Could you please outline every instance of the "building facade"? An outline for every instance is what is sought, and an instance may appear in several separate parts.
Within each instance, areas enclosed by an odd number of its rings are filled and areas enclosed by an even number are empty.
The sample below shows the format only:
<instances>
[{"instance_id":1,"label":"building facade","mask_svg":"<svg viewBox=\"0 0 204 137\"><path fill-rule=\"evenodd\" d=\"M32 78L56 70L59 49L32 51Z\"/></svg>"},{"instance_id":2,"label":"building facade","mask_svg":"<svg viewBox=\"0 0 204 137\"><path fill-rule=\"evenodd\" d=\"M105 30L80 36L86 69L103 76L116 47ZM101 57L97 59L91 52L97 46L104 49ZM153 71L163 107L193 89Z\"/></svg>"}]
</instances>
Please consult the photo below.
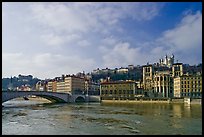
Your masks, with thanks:
<instances>
[{"instance_id":1,"label":"building facade","mask_svg":"<svg viewBox=\"0 0 204 137\"><path fill-rule=\"evenodd\" d=\"M86 80L85 81L85 94L94 95L100 95L100 84L98 83Z\"/></svg>"},{"instance_id":2,"label":"building facade","mask_svg":"<svg viewBox=\"0 0 204 137\"><path fill-rule=\"evenodd\" d=\"M202 97L202 75L185 75L175 78L174 79L174 97L193 97L197 98Z\"/></svg>"},{"instance_id":3,"label":"building facade","mask_svg":"<svg viewBox=\"0 0 204 137\"><path fill-rule=\"evenodd\" d=\"M175 63L177 64L173 64L172 69L172 76L174 77L178 77L183 75L184 74L183 71L183 64L181 63Z\"/></svg>"},{"instance_id":4,"label":"building facade","mask_svg":"<svg viewBox=\"0 0 204 137\"><path fill-rule=\"evenodd\" d=\"M144 66L143 67L143 89L148 92L152 92L153 90L154 83L153 82L153 76L154 70L153 65L146 65Z\"/></svg>"},{"instance_id":5,"label":"building facade","mask_svg":"<svg viewBox=\"0 0 204 137\"><path fill-rule=\"evenodd\" d=\"M43 81L39 81L36 83L35 90L38 91L47 91L47 82L42 80Z\"/></svg>"},{"instance_id":6,"label":"building facade","mask_svg":"<svg viewBox=\"0 0 204 137\"><path fill-rule=\"evenodd\" d=\"M52 80L48 81L48 85L47 83L48 87L48 91L51 92L56 92L57 90L57 81L55 80Z\"/></svg>"},{"instance_id":7,"label":"building facade","mask_svg":"<svg viewBox=\"0 0 204 137\"><path fill-rule=\"evenodd\" d=\"M85 79L80 77L72 76L66 76L64 81L65 83L65 90L70 93L73 94L77 93L78 95L79 91L81 93L85 91Z\"/></svg>"},{"instance_id":8,"label":"building facade","mask_svg":"<svg viewBox=\"0 0 204 137\"><path fill-rule=\"evenodd\" d=\"M136 83L133 81L115 81L113 82L105 82L101 83L100 88L100 94L101 100L121 100L134 99L135 95L136 95L137 87Z\"/></svg>"},{"instance_id":9,"label":"building facade","mask_svg":"<svg viewBox=\"0 0 204 137\"><path fill-rule=\"evenodd\" d=\"M63 81L58 81L57 83L57 87L56 92L67 92L65 88L65 82Z\"/></svg>"},{"instance_id":10,"label":"building facade","mask_svg":"<svg viewBox=\"0 0 204 137\"><path fill-rule=\"evenodd\" d=\"M168 97L172 98L173 96L173 80L172 76L171 76L169 71L161 71L163 72L159 72L155 73L154 78L154 90L153 92L155 97Z\"/></svg>"}]
</instances>

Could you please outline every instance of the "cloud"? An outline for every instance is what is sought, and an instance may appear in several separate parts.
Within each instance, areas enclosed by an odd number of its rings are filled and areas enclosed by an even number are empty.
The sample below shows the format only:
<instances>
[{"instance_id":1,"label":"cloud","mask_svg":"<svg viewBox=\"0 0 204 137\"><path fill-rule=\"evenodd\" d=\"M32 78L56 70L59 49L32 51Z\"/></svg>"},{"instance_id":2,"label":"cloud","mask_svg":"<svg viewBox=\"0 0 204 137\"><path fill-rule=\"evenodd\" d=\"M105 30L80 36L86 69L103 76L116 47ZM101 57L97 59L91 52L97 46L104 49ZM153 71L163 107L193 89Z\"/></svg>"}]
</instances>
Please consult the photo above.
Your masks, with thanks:
<instances>
[{"instance_id":1,"label":"cloud","mask_svg":"<svg viewBox=\"0 0 204 137\"><path fill-rule=\"evenodd\" d=\"M140 52L140 48L132 48L128 42L119 42L121 43L117 43L112 49L106 49L109 47L102 47L105 49L102 51L105 51L103 57L102 56L103 60L104 66L113 67L127 66L127 65L131 64L142 63L136 59L142 54L138 53Z\"/></svg>"},{"instance_id":2,"label":"cloud","mask_svg":"<svg viewBox=\"0 0 204 137\"><path fill-rule=\"evenodd\" d=\"M156 44L163 47L163 52L167 51L165 52L177 53L178 56L180 60L186 63L194 64L199 63L200 60L197 60L201 57L202 53L202 15L198 10L195 14L188 12L190 14L185 15L175 28L171 29L168 30L163 33L161 37L156 40L155 43ZM199 57L195 55L196 55L199 54ZM162 52L162 50L159 51Z\"/></svg>"},{"instance_id":3,"label":"cloud","mask_svg":"<svg viewBox=\"0 0 204 137\"><path fill-rule=\"evenodd\" d=\"M41 35L41 37L40 37L45 44L51 46L61 46L65 45L67 46L71 45L77 41L81 39L81 36L77 34L70 34L68 35L64 34L66 35L60 34L58 36L58 34L50 32L51 33L46 33Z\"/></svg>"},{"instance_id":4,"label":"cloud","mask_svg":"<svg viewBox=\"0 0 204 137\"><path fill-rule=\"evenodd\" d=\"M33 20L34 20L43 25L53 29L54 31L59 32L64 32L69 33L69 34L77 31L82 32L86 32L91 27L95 24L95 21L91 14L89 16L88 12L83 12L85 11L76 8L67 6L64 4L57 3L57 4L44 3L40 3L36 5L32 5L31 7L33 15Z\"/></svg>"},{"instance_id":5,"label":"cloud","mask_svg":"<svg viewBox=\"0 0 204 137\"><path fill-rule=\"evenodd\" d=\"M90 46L90 42L89 42L86 40L81 40L83 41L78 41L77 44L81 47L85 47L83 48Z\"/></svg>"},{"instance_id":6,"label":"cloud","mask_svg":"<svg viewBox=\"0 0 204 137\"><path fill-rule=\"evenodd\" d=\"M98 67L125 67L130 64L137 65L143 65L148 62L152 63L157 62L162 55L174 53L176 59L185 63L195 64L201 61L202 51L202 13L198 11L195 13L190 10L183 12L182 19L177 21L176 25L160 34L156 35L153 40L142 42L142 38L147 36L154 26L148 26L151 30L144 29L144 34L137 30L137 24L143 24L154 23L155 17L160 16L160 12L165 4L161 3L142 3L138 2L126 3L105 2L95 3L96 2L86 3L81 2L79 3L57 3L35 3L27 4L21 3L22 10L19 9L18 4L14 3L12 8L7 4L3 10L3 24L3 54L2 67L4 76L17 75L23 72L43 78L50 78L64 74L76 73L84 70L89 72ZM129 22L130 26L126 27ZM138 39L136 35L140 35ZM18 45L18 48L13 46Z\"/></svg>"},{"instance_id":7,"label":"cloud","mask_svg":"<svg viewBox=\"0 0 204 137\"><path fill-rule=\"evenodd\" d=\"M150 20L157 16L163 4L149 3L141 3L137 2L131 3L116 3L112 2L110 3L53 3L41 3L30 5L33 16L33 20L36 21L45 27L49 27L53 29L58 32L61 31L68 33L79 32L83 33L91 31L100 31L104 29L109 30L110 28L106 29L106 27L113 26L119 23L119 20L130 17L135 20Z\"/></svg>"},{"instance_id":8,"label":"cloud","mask_svg":"<svg viewBox=\"0 0 204 137\"><path fill-rule=\"evenodd\" d=\"M167 54L169 55L173 53L175 55L175 59L181 62L191 64L197 64L201 62L202 50L202 15L199 11L194 14L190 12L182 18L180 22L173 28L165 31L161 35L161 36L156 39L152 41L148 41L144 43L134 43L135 45L131 44L128 42L120 42L120 40L116 38L105 38L102 43L105 44L99 48L102 52L103 56L104 67L111 67L122 66L120 65L126 66L129 64L136 64L143 65L147 63L147 62L152 63L158 62L161 57Z\"/></svg>"},{"instance_id":9,"label":"cloud","mask_svg":"<svg viewBox=\"0 0 204 137\"><path fill-rule=\"evenodd\" d=\"M3 53L2 60L3 63L2 72L5 76L11 76L9 75L15 76L26 72L27 74L31 74L36 77L41 78L53 78L62 74L75 74L79 72L86 71L94 69L95 62L93 59L89 59L81 58L78 56L66 56L58 54L43 53L39 54L36 55L32 57L28 57L24 55L21 53Z\"/></svg>"}]
</instances>

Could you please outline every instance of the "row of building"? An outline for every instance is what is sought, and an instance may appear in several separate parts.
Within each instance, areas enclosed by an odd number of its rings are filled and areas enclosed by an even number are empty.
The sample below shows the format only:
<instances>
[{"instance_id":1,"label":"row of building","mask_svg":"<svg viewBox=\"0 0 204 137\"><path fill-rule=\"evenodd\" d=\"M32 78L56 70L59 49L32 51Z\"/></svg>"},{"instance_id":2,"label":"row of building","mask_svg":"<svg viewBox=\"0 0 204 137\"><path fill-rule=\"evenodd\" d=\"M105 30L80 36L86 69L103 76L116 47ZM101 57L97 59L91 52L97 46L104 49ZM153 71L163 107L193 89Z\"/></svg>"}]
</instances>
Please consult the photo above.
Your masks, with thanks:
<instances>
[{"instance_id":1,"label":"row of building","mask_svg":"<svg viewBox=\"0 0 204 137\"><path fill-rule=\"evenodd\" d=\"M76 75L68 75L60 77L55 78L50 80L40 81L36 84L36 90L39 91L64 92L68 92L71 94L89 94L100 95L102 99L133 99L136 97L155 97L168 98L179 97L177 98L186 97L194 97L198 98L202 96L202 68L202 64L199 70L194 69L198 67L185 66L187 65L180 63L174 63L174 57L173 55L170 57L165 56L165 59L160 59L159 63L152 64L148 64L143 66L137 66L137 70L133 65L129 65L128 68L122 68L113 70L117 73L127 73L130 71L142 72L138 75L143 78L136 80L132 80L128 79L124 80L116 80L118 81L113 80L109 77L106 78L97 83L93 81L91 76L83 73ZM100 70L100 69L95 70L91 73L98 74L112 72L109 68Z\"/></svg>"},{"instance_id":2,"label":"row of building","mask_svg":"<svg viewBox=\"0 0 204 137\"><path fill-rule=\"evenodd\" d=\"M37 82L36 86L36 90L39 91L59 92L67 92L71 94L84 94L99 95L100 89L100 88L99 84L91 81L85 77L78 76L74 75L65 75L67 76L62 75L62 77L57 77L53 79L44 81L41 81Z\"/></svg>"},{"instance_id":3,"label":"row of building","mask_svg":"<svg viewBox=\"0 0 204 137\"><path fill-rule=\"evenodd\" d=\"M192 97L201 97L202 93L202 72L198 72L193 74L189 74L187 70L186 72L185 70L182 63L176 63L172 65L172 67L168 70L162 70L161 67L159 69L153 65L149 65L143 66L143 85L144 91L145 91L150 94L149 95L150 97L153 93L153 96L170 97L187 97L185 96Z\"/></svg>"}]
</instances>

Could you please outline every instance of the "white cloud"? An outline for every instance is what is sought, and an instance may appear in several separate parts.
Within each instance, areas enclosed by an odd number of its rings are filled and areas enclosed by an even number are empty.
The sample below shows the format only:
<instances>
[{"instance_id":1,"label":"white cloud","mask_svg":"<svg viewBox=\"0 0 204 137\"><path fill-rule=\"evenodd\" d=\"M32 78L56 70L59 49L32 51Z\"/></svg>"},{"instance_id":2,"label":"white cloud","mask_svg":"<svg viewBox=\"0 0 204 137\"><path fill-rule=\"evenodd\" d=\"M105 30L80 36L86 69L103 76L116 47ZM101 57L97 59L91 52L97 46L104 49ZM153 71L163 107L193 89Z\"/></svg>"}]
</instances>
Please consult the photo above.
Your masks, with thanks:
<instances>
[{"instance_id":1,"label":"white cloud","mask_svg":"<svg viewBox=\"0 0 204 137\"><path fill-rule=\"evenodd\" d=\"M112 49L106 49L109 47L102 47L105 49L102 51L106 51L103 56L104 67L106 66L111 67L115 67L126 66L130 64L143 63L138 60L137 59L141 56L140 52L140 48L131 48L129 43L127 42L119 42L121 43L117 43Z\"/></svg>"},{"instance_id":2,"label":"white cloud","mask_svg":"<svg viewBox=\"0 0 204 137\"><path fill-rule=\"evenodd\" d=\"M90 16L87 11L84 12L83 10L77 9L73 7L69 7L64 4L57 3L57 4L48 3L44 4L45 3L39 3L41 4L31 6L33 13L33 19L37 21L43 25L49 27L53 29L57 32L61 32L72 33L77 31L81 32L85 32L91 28L95 23L95 20L90 13Z\"/></svg>"},{"instance_id":3,"label":"white cloud","mask_svg":"<svg viewBox=\"0 0 204 137\"><path fill-rule=\"evenodd\" d=\"M42 35L41 34L41 39L48 45L54 46L52 45L56 46L55 45L59 46L63 44L64 44L64 42L63 38L57 35L51 33L49 34L44 35L46 34Z\"/></svg>"},{"instance_id":4,"label":"white cloud","mask_svg":"<svg viewBox=\"0 0 204 137\"><path fill-rule=\"evenodd\" d=\"M54 46L61 46L65 45L67 46L71 45L77 41L81 39L81 36L77 34L64 35L60 34L62 35L58 35L57 33L51 33L53 32L50 33L42 34L40 38L41 38L43 42L47 45Z\"/></svg>"},{"instance_id":5,"label":"white cloud","mask_svg":"<svg viewBox=\"0 0 204 137\"><path fill-rule=\"evenodd\" d=\"M81 40L83 41L78 41L77 44L81 47L85 47L83 48L90 46L90 42L86 40Z\"/></svg>"},{"instance_id":6,"label":"white cloud","mask_svg":"<svg viewBox=\"0 0 204 137\"><path fill-rule=\"evenodd\" d=\"M108 37L107 37L102 40L102 44L106 45L111 46L115 45L117 43L117 39L115 37L111 36L110 36Z\"/></svg>"},{"instance_id":7,"label":"white cloud","mask_svg":"<svg viewBox=\"0 0 204 137\"><path fill-rule=\"evenodd\" d=\"M202 55L202 15L199 11L195 14L189 14L183 17L182 19L175 28L170 29L164 32L160 37L153 41L137 44L139 48L132 47L130 43L126 42L119 42L119 39L113 38L107 38L103 40L104 45L99 48L103 54L104 67L111 67L122 66L120 65L126 66L129 64L146 64L147 62L151 63L158 62L159 58L163 55L169 55L173 53L177 61L177 58L180 62L192 64L197 64L201 62L200 58ZM106 46L111 45L113 46Z\"/></svg>"},{"instance_id":8,"label":"white cloud","mask_svg":"<svg viewBox=\"0 0 204 137\"><path fill-rule=\"evenodd\" d=\"M2 72L4 76L2 77L11 76L9 75L15 76L24 73L31 74L36 77L41 78L53 78L62 74L75 74L79 72L95 69L94 68L95 63L93 59L85 58L81 58L78 56L68 56L57 54L44 53L35 55L32 57L28 57L24 55L21 53L3 53L2 60L3 64L2 65Z\"/></svg>"},{"instance_id":9,"label":"white cloud","mask_svg":"<svg viewBox=\"0 0 204 137\"><path fill-rule=\"evenodd\" d=\"M137 2L127 3L117 3L111 2L103 3L72 3L35 3L27 4L21 3L21 7L27 7L22 10L16 10L18 6L14 9L10 8L9 12L3 12L4 24L3 28L4 32L3 38L12 35L12 40L8 38L4 39L3 56L3 76L17 75L23 72L44 78L51 78L63 74L76 73L85 69L89 72L98 67L117 67L126 66L130 64L138 65L142 65L148 62L152 63L158 60L162 55L174 53L176 58L187 63L197 63L202 54L202 13L198 12L195 14L190 10L183 13L183 17L174 28L169 29L163 32L159 37L154 40L143 43L137 40L127 41L134 39L132 33L137 32L136 28L132 28L131 36L124 26L127 20L131 24L139 22L150 21L160 14L159 12L164 5L160 3L141 3ZM18 45L18 51L16 51L14 45ZM145 36L149 32L145 32L141 37ZM10 52L22 52L20 53L7 53ZM14 3L13 6L18 5Z\"/></svg>"},{"instance_id":10,"label":"white cloud","mask_svg":"<svg viewBox=\"0 0 204 137\"><path fill-rule=\"evenodd\" d=\"M191 14L184 17L179 25L175 28L171 30L166 30L168 31L164 32L163 40L164 40L172 44L173 45L175 45L175 48L179 50L189 50L189 49L197 47L198 46L199 48L201 43L202 37L202 16L200 12L198 12L194 15L191 15Z\"/></svg>"},{"instance_id":11,"label":"white cloud","mask_svg":"<svg viewBox=\"0 0 204 137\"><path fill-rule=\"evenodd\" d=\"M178 57L182 60L179 61L182 61L186 63L194 64L199 63L198 56L194 56L198 53L201 58L202 50L202 14L198 11L197 13L193 14L189 12L191 14L184 16L180 23L174 28L166 31L163 33L162 37L156 40L155 43L156 44L162 46L163 46L163 51L164 52L178 53ZM161 50L157 53L162 52L162 50Z\"/></svg>"},{"instance_id":12,"label":"white cloud","mask_svg":"<svg viewBox=\"0 0 204 137\"><path fill-rule=\"evenodd\" d=\"M43 25L51 28L58 32L59 31L66 31L66 33L80 32L83 33L93 31L109 30L111 26L112 27L116 28L118 27L114 27L120 20L125 18L130 17L136 20L149 20L157 16L162 6L158 4L154 3L141 3L137 2L133 3L111 3L53 3L40 3L32 5L31 7L33 15L33 19Z\"/></svg>"}]
</instances>

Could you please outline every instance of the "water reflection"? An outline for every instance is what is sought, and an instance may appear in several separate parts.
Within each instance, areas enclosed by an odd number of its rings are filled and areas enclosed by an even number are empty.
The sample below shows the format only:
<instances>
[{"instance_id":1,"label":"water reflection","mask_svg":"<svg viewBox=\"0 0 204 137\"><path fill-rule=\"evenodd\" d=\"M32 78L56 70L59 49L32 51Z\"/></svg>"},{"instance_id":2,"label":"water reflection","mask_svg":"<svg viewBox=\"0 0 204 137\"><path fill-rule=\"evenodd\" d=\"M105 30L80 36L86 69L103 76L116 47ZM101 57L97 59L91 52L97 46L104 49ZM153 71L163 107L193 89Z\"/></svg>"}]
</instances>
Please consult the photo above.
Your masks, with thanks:
<instances>
[{"instance_id":1,"label":"water reflection","mask_svg":"<svg viewBox=\"0 0 204 137\"><path fill-rule=\"evenodd\" d=\"M116 112L119 113L123 113L124 115L125 111L128 111L127 113L137 114L139 115L143 115L147 116L147 115L151 116L156 115L154 116L158 115L161 115L164 110L168 110L172 106L168 104L164 104L160 103L162 104L155 103L157 104L147 103L149 104L145 103L139 103L141 104L137 103L133 104L132 102L132 104L124 103L103 103L100 105L105 106L114 107L123 108L125 109L122 111ZM128 110L132 110L130 111Z\"/></svg>"},{"instance_id":2,"label":"water reflection","mask_svg":"<svg viewBox=\"0 0 204 137\"><path fill-rule=\"evenodd\" d=\"M94 104L90 103L80 104L70 104L62 103L60 104L40 104L23 106L9 107L4 107L2 113L2 133L5 134L61 134L65 135L74 134L92 134L97 135L101 134L106 135L118 135L116 134L124 135L128 134L132 135L136 134L140 135L149 135L156 134L154 135L168 134L202 134L202 111L200 105L171 104L159 103L154 104L152 103L134 103L130 104L124 103L98 103Z\"/></svg>"}]
</instances>

